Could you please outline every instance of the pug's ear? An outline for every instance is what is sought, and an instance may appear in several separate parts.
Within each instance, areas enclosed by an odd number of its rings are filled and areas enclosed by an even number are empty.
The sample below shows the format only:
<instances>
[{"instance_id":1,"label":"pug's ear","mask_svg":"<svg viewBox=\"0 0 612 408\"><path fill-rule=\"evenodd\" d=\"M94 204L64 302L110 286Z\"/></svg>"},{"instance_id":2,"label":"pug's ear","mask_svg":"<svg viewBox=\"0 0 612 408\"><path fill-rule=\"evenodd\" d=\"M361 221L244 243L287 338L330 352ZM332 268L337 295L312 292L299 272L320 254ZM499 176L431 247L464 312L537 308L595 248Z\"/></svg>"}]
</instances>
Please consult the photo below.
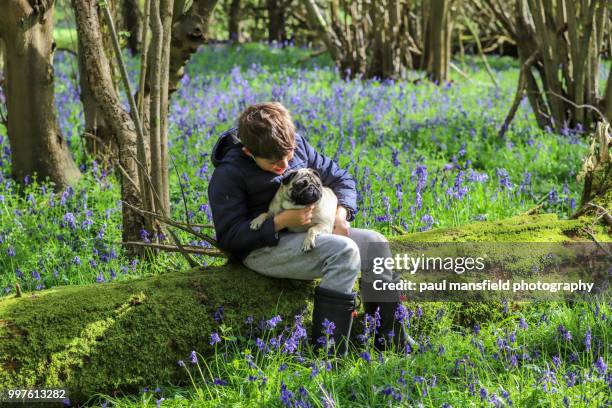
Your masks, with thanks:
<instances>
[{"instance_id":1,"label":"pug's ear","mask_svg":"<svg viewBox=\"0 0 612 408\"><path fill-rule=\"evenodd\" d=\"M288 185L293 179L297 174L297 171L293 170L289 172L283 177L282 182L283 185Z\"/></svg>"}]
</instances>

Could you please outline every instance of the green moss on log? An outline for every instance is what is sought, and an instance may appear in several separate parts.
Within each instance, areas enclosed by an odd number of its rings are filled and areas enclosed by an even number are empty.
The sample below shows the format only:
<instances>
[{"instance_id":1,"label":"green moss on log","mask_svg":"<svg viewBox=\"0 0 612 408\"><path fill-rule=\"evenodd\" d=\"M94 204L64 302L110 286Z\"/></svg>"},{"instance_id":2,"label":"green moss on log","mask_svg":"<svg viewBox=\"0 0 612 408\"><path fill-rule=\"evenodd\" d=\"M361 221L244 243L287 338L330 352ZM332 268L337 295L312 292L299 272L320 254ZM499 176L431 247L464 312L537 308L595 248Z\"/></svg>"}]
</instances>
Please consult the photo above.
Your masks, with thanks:
<instances>
[{"instance_id":1,"label":"green moss on log","mask_svg":"<svg viewBox=\"0 0 612 408\"><path fill-rule=\"evenodd\" d=\"M21 298L3 299L0 304L0 388L44 386L69 388L74 400L80 400L97 392L111 393L116 390L130 392L146 385L182 381L186 372L176 363L180 359L186 359L191 351L209 352L210 333L219 329L212 316L219 305L224 307L225 321L230 325L240 325L247 316L269 318L277 314L292 316L308 306L306 301L312 297L312 289L309 284L267 278L236 265L199 270L194 270L120 283L60 287L25 295Z\"/></svg>"},{"instance_id":2,"label":"green moss on log","mask_svg":"<svg viewBox=\"0 0 612 408\"><path fill-rule=\"evenodd\" d=\"M459 227L433 230L394 237L393 241L400 242L476 242L480 241L499 242L549 242L586 241L591 240L582 228L594 228L594 234L599 241L611 241L610 236L600 224L593 225L593 220L587 216L576 220L559 220L556 214L543 214L531 216L518 216L498 221L476 222Z\"/></svg>"}]
</instances>

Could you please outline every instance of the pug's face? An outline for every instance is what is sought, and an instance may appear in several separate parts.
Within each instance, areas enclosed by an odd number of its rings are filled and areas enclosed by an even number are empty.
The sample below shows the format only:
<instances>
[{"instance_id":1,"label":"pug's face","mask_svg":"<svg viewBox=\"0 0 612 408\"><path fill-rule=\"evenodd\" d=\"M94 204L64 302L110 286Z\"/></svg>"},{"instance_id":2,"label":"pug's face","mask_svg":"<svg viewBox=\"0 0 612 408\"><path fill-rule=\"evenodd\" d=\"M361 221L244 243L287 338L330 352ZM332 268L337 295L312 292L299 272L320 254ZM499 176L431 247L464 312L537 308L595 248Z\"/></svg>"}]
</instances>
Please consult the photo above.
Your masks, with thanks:
<instances>
[{"instance_id":1,"label":"pug's face","mask_svg":"<svg viewBox=\"0 0 612 408\"><path fill-rule=\"evenodd\" d=\"M319 176L315 170L307 168L290 171L283 179L282 183L290 200L297 205L309 205L316 202L321 198L323 186Z\"/></svg>"}]
</instances>

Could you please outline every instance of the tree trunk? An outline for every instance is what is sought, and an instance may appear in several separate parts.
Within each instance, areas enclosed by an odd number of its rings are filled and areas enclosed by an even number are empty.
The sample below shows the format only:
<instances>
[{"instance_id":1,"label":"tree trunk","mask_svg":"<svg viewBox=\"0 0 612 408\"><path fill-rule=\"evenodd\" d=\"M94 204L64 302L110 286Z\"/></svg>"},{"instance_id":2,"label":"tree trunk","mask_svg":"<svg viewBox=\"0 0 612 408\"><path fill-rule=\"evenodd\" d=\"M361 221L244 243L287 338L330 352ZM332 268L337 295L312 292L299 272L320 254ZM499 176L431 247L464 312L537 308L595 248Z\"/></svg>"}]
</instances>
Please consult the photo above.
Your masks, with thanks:
<instances>
[{"instance_id":1,"label":"tree trunk","mask_svg":"<svg viewBox=\"0 0 612 408\"><path fill-rule=\"evenodd\" d=\"M190 366L189 356L192 349L208 357L215 351L210 344L210 334L221 331L213 316L219 307L223 307L223 323L232 329L231 335L261 335L257 330L260 320L281 315L284 324L291 325L295 314L302 313L308 323L311 315L312 284L304 282L269 278L246 269L240 265L231 264L226 266L171 273L128 282L60 287L17 298L13 297L0 301L0 363L4 368L0 373L0 388L33 387L40 384L68 389L73 403L82 402L95 393L136 392L141 388L153 384L175 383L190 384L185 369L176 364L180 359ZM494 222L480 222L455 228L428 231L397 237L391 242L446 242L496 241L563 242L576 239L576 232L585 227L592 228L592 219L558 220L555 214L522 216ZM244 322L249 315L254 318L252 324Z\"/></svg>"},{"instance_id":2,"label":"tree trunk","mask_svg":"<svg viewBox=\"0 0 612 408\"><path fill-rule=\"evenodd\" d=\"M109 62L104 51L99 22L96 0L72 0L79 39L82 43L82 55L85 66L85 71L92 95L106 122L117 139L119 150L119 167L122 173L121 182L121 196L122 200L138 208L142 208L139 190L139 180L136 159L137 155L135 126L128 112L124 109L114 86ZM140 241L140 230L144 228L144 218L128 206L124 205L122 211L123 241Z\"/></svg>"},{"instance_id":3,"label":"tree trunk","mask_svg":"<svg viewBox=\"0 0 612 408\"><path fill-rule=\"evenodd\" d=\"M488 7L495 15L507 34L517 45L519 58L522 64L537 50L539 58L534 65L535 69L527 72L527 94L540 128L549 127L560 133L566 126L572 128L580 124L589 129L598 119L596 113L585 105L604 107L607 96L600 96L598 83L600 59L604 44L610 11L607 0L585 0L578 2L567 0L548 1L532 0L524 0L518 1L512 17L505 12L499 0L485 0Z\"/></svg>"},{"instance_id":4,"label":"tree trunk","mask_svg":"<svg viewBox=\"0 0 612 408\"><path fill-rule=\"evenodd\" d=\"M604 113L609 123L612 123L612 68L611 66L606 85L606 89L603 101Z\"/></svg>"},{"instance_id":5,"label":"tree trunk","mask_svg":"<svg viewBox=\"0 0 612 408\"><path fill-rule=\"evenodd\" d=\"M268 41L271 42L275 41L282 44L286 40L285 23L285 13L286 11L282 0L267 0L266 4L268 12Z\"/></svg>"},{"instance_id":6,"label":"tree trunk","mask_svg":"<svg viewBox=\"0 0 612 408\"><path fill-rule=\"evenodd\" d=\"M241 9L241 0L231 0L228 16L228 20L229 42L240 43L241 41L241 20L242 16Z\"/></svg>"},{"instance_id":7,"label":"tree trunk","mask_svg":"<svg viewBox=\"0 0 612 408\"><path fill-rule=\"evenodd\" d=\"M82 40L77 37L78 49L78 60L80 91L80 97L83 108L85 123L85 143L88 153L97 158L103 166L107 167L113 160L117 158L117 145L110 128L105 122L103 114L99 109L93 96L90 87L86 70L86 65L83 59Z\"/></svg>"},{"instance_id":8,"label":"tree trunk","mask_svg":"<svg viewBox=\"0 0 612 408\"><path fill-rule=\"evenodd\" d=\"M79 180L80 173L71 155L67 144L60 132L55 109L54 90L53 51L55 47L53 40L53 1L39 2L33 7L25 0L6 2L0 15L0 36L4 39L5 49L5 78L4 91L7 103L8 119L8 135L11 147L12 173L15 180L22 183L25 177L37 174L39 180L50 179L59 190Z\"/></svg>"},{"instance_id":9,"label":"tree trunk","mask_svg":"<svg viewBox=\"0 0 612 408\"><path fill-rule=\"evenodd\" d=\"M141 40L142 20L141 13L139 9L138 0L123 0L122 2L123 20L125 27L130 34L128 41L128 47L134 56L141 51Z\"/></svg>"},{"instance_id":10,"label":"tree trunk","mask_svg":"<svg viewBox=\"0 0 612 408\"><path fill-rule=\"evenodd\" d=\"M4 67L4 43L0 34L0 73L3 73ZM0 33L1 35L1 31L0 29ZM1 83L0 85L1 87Z\"/></svg>"},{"instance_id":11,"label":"tree trunk","mask_svg":"<svg viewBox=\"0 0 612 408\"><path fill-rule=\"evenodd\" d=\"M178 18L173 26L170 55L169 88L170 94L176 90L180 81L184 74L184 66L190 58L192 54L196 52L198 47L204 43L208 29L209 20L213 10L219 0L193 0L193 4L188 11Z\"/></svg>"},{"instance_id":12,"label":"tree trunk","mask_svg":"<svg viewBox=\"0 0 612 408\"><path fill-rule=\"evenodd\" d=\"M162 189L161 156L161 117L162 113L161 108L162 70L162 55L164 35L160 6L160 1L150 1L150 24L152 36L148 52L149 60L147 76L148 80L148 88L150 92L148 99L149 111L148 121L149 125L149 138L152 188L154 193L160 197L160 202L163 193ZM153 208L153 213L157 210L160 214L164 213L163 208L159 208L155 205Z\"/></svg>"},{"instance_id":13,"label":"tree trunk","mask_svg":"<svg viewBox=\"0 0 612 408\"><path fill-rule=\"evenodd\" d=\"M430 2L422 2L422 9L423 33L424 38L422 58L420 68L426 70L430 79L436 83L441 84L448 81L448 75L450 59L450 37L451 33L450 20L450 0L433 0Z\"/></svg>"}]
</instances>

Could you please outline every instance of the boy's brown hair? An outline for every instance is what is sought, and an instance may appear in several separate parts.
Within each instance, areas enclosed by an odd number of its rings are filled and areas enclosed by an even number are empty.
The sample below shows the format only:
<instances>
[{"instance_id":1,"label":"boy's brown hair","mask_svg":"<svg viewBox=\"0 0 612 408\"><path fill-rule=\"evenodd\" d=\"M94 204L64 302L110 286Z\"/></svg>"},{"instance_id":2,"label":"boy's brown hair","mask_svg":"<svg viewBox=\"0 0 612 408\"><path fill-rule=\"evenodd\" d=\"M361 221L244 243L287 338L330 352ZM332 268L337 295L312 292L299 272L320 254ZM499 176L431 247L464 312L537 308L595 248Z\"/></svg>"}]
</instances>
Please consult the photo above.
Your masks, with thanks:
<instances>
[{"instance_id":1,"label":"boy's brown hair","mask_svg":"<svg viewBox=\"0 0 612 408\"><path fill-rule=\"evenodd\" d=\"M249 106L241 114L238 120L238 136L244 146L248 148L254 156L256 156L267 159L280 159L287 155L294 149L295 141L295 127L290 114L286 108L280 103L276 102L268 102Z\"/></svg>"}]
</instances>

